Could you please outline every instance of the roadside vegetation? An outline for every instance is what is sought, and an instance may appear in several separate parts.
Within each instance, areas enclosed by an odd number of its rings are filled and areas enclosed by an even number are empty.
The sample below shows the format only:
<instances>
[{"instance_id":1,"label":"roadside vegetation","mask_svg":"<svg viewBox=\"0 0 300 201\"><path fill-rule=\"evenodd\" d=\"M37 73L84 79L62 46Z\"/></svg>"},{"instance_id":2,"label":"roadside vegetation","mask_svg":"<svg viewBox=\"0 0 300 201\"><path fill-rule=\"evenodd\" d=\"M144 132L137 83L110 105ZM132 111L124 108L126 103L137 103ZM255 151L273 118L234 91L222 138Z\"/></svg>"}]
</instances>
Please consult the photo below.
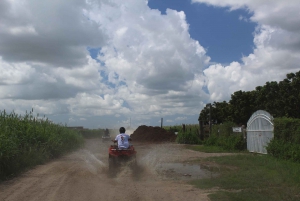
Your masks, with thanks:
<instances>
[{"instance_id":1,"label":"roadside vegetation","mask_svg":"<svg viewBox=\"0 0 300 201\"><path fill-rule=\"evenodd\" d=\"M274 137L270 142L266 148L269 154L277 158L288 160L295 162L299 162L300 164L300 119L290 118L277 118L275 119L274 120Z\"/></svg>"},{"instance_id":2,"label":"roadside vegetation","mask_svg":"<svg viewBox=\"0 0 300 201\"><path fill-rule=\"evenodd\" d=\"M209 134L209 128L207 125L204 130L204 139L202 140L200 139L199 130L199 125L195 124L185 125L185 129L181 126L177 126L165 127L165 129L169 131L173 131L178 133L177 135L176 142L180 144L189 144L198 145L203 144L202 149L206 149L208 150L214 147L214 149L223 150L223 152L231 152L242 151L246 149L246 142L244 138L242 133L233 133L232 128L236 124L232 122L226 122L220 125L213 125L211 134Z\"/></svg>"},{"instance_id":3,"label":"roadside vegetation","mask_svg":"<svg viewBox=\"0 0 300 201\"><path fill-rule=\"evenodd\" d=\"M46 118L40 118L39 115L33 117L33 110L23 116L17 114L13 112L8 115L5 111L0 111L0 181L15 175L30 167L41 164L50 159L61 156L61 155L80 147L84 142L83 138L78 131L72 130L63 125L54 124Z\"/></svg>"},{"instance_id":4,"label":"roadside vegetation","mask_svg":"<svg viewBox=\"0 0 300 201\"><path fill-rule=\"evenodd\" d=\"M243 133L234 133L232 129L235 125L235 123L231 122L225 122L225 123L217 125L212 125L212 130L208 137L204 139L203 144L207 146L217 146L223 148L223 149L228 151L232 151L236 150L237 151L241 151L246 149L246 141L243 136Z\"/></svg>"},{"instance_id":5,"label":"roadside vegetation","mask_svg":"<svg viewBox=\"0 0 300 201\"><path fill-rule=\"evenodd\" d=\"M274 137L267 147L268 155L249 153L246 148L246 142L242 134L233 133L232 128L234 123L226 122L223 124L212 126L212 132L204 140L201 145L197 144L191 145L185 145L186 148L198 151L210 153L237 153L236 155L213 157L200 159L200 163L206 164L209 163L210 169L219 175L208 179L195 180L190 183L202 189L206 189L210 192L209 197L212 201L217 201L222 200L227 201L253 201L251 200L263 201L300 200L300 174L299 143L300 135L299 131L300 119L290 118L274 118Z\"/></svg>"},{"instance_id":6,"label":"roadside vegetation","mask_svg":"<svg viewBox=\"0 0 300 201\"><path fill-rule=\"evenodd\" d=\"M242 151L238 150L227 150L219 146L213 146L197 145L186 145L185 148L196 151L207 153L247 153L247 151L245 150Z\"/></svg>"},{"instance_id":7,"label":"roadside vegetation","mask_svg":"<svg viewBox=\"0 0 300 201\"><path fill-rule=\"evenodd\" d=\"M180 144L202 144L202 142L199 137L199 125L194 124L190 124L188 125L184 125L184 129L182 125L170 126L165 126L164 129L168 131L175 132L177 133L176 142Z\"/></svg>"},{"instance_id":8,"label":"roadside vegetation","mask_svg":"<svg viewBox=\"0 0 300 201\"><path fill-rule=\"evenodd\" d=\"M246 142L242 134L233 133L232 128L235 124L232 122L226 122L222 124L212 126L212 130L209 136L206 135L205 139L201 143L190 145L184 145L188 149L209 153L237 153L236 155L213 157L203 159L199 159L201 163L205 164L209 163L209 170L215 172L218 176L207 179L194 180L190 183L202 189L206 189L210 192L209 197L212 201L250 201L254 200L259 201L274 201L289 200L293 201L300 200L300 161L299 157L300 152L299 145L300 135L299 131L300 119L290 118L274 118L274 137L267 147L268 155L249 153L246 148Z\"/></svg>"},{"instance_id":9,"label":"roadside vegetation","mask_svg":"<svg viewBox=\"0 0 300 201\"><path fill-rule=\"evenodd\" d=\"M190 130L186 131L182 131L178 132L176 139L176 142L180 144L202 144L202 143L197 133L198 132L194 132Z\"/></svg>"},{"instance_id":10,"label":"roadside vegetation","mask_svg":"<svg viewBox=\"0 0 300 201\"><path fill-rule=\"evenodd\" d=\"M287 74L285 79L279 82L268 82L263 86L258 86L255 90L246 92L241 91L237 91L232 94L230 102L215 102L202 109L199 116L199 125L188 125L165 127L166 130L177 132L176 142L182 144L203 144L204 146L221 147L219 148L230 152L235 151L242 151L247 149L246 134L244 129L241 133L236 133L232 131L232 127L244 127L252 114L258 110L265 110L271 114L274 118L274 137L266 148L269 154L277 158L296 162L300 162L300 100L299 96L300 92L300 70L299 72ZM211 131L209 125L211 122Z\"/></svg>"},{"instance_id":11,"label":"roadside vegetation","mask_svg":"<svg viewBox=\"0 0 300 201\"><path fill-rule=\"evenodd\" d=\"M218 176L207 179L194 180L190 183L197 187L211 191L209 198L213 201L254 201L252 200L261 201L265 201L300 200L300 164L288 161L277 159L268 155L254 154L249 153L245 154L240 154L228 156L214 157L203 159L199 162L210 162L210 166L216 166L212 169L220 174ZM199 150L202 151L201 147Z\"/></svg>"},{"instance_id":12,"label":"roadside vegetation","mask_svg":"<svg viewBox=\"0 0 300 201\"><path fill-rule=\"evenodd\" d=\"M300 101L299 97L300 91L300 72L287 74L287 78L279 82L268 82L263 86L258 86L255 90L248 92L238 91L233 93L229 102L213 102L210 107L204 107L199 116L199 121L204 128L201 132L197 129L184 131L179 129L176 141L183 144L192 144L185 147L197 151L212 153L222 153L229 152L238 154L228 156L212 157L203 159L199 159L201 163L205 164L209 163L209 169L216 172L218 176L207 179L194 180L190 183L200 188L206 189L210 192L209 197L212 201L222 200L223 201L278 201L285 200L300 201L300 131ZM274 137L267 146L268 155L249 153L247 150L245 136L241 133L233 133L232 127L239 127L246 124L251 115L258 110L265 110L271 114L274 118ZM213 124L209 132L209 121Z\"/></svg>"},{"instance_id":13,"label":"roadside vegetation","mask_svg":"<svg viewBox=\"0 0 300 201\"><path fill-rule=\"evenodd\" d=\"M257 86L255 90L251 91L236 91L231 95L231 99L227 102L226 101L220 102L212 102L211 113L210 115L210 108L206 107L202 109L199 116L199 120L203 122L208 123L209 117L211 118L212 122L218 124L226 122L233 122L237 125L246 125L248 121L252 114L258 110L264 110L268 112L275 118L283 117L300 119L300 71L294 73L290 73L286 75L286 78L278 82L274 81L270 82L266 82L266 84L262 86Z\"/></svg>"}]
</instances>

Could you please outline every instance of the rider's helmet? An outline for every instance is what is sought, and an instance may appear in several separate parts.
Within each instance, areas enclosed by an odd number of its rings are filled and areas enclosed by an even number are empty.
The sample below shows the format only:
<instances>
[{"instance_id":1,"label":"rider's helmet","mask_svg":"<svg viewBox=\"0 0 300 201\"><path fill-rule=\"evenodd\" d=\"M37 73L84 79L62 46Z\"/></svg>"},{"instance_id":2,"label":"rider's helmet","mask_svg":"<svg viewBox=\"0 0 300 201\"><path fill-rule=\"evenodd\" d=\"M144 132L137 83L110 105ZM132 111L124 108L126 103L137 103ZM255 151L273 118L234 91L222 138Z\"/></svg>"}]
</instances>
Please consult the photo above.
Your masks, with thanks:
<instances>
[{"instance_id":1,"label":"rider's helmet","mask_svg":"<svg viewBox=\"0 0 300 201\"><path fill-rule=\"evenodd\" d=\"M121 133L125 133L125 131L126 131L124 127L120 127L119 132Z\"/></svg>"}]
</instances>

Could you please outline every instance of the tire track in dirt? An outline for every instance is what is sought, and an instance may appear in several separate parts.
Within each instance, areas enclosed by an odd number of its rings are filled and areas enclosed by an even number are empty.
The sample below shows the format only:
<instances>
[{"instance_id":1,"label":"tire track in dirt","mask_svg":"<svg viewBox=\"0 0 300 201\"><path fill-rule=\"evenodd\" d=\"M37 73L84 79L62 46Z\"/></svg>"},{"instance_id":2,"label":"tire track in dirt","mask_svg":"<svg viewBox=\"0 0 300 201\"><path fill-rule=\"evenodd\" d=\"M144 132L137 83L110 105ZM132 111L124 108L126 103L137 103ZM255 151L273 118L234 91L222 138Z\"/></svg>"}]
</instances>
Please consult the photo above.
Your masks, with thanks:
<instances>
[{"instance_id":1,"label":"tire track in dirt","mask_svg":"<svg viewBox=\"0 0 300 201\"><path fill-rule=\"evenodd\" d=\"M138 169L132 169L128 166L120 167L119 171L114 175L109 174L108 167L108 151L109 143L102 143L100 139L92 139L86 141L85 148L72 153L59 159L37 167L12 180L0 184L0 201L38 200L49 201L59 200L66 201L80 201L84 200L95 201L125 200L142 201L158 200L167 201L172 200L176 201L189 200L209 200L205 192L192 186L187 184L183 181L179 181L161 180L156 170L157 165L163 162L168 161L186 160L193 157L201 157L201 153L183 149L179 146L172 144L148 145L137 143L135 147L138 153Z\"/></svg>"}]
</instances>

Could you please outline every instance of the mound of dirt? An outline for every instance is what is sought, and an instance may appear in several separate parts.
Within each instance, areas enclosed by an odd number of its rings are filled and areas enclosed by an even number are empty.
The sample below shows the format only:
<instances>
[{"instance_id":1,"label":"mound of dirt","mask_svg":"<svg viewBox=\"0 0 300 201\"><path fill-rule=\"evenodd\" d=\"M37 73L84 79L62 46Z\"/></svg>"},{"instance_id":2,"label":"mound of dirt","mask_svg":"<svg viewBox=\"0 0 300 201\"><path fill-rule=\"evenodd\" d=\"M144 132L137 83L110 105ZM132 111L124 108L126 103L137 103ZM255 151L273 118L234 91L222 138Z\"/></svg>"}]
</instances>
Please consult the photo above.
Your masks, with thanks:
<instances>
[{"instance_id":1,"label":"mound of dirt","mask_svg":"<svg viewBox=\"0 0 300 201\"><path fill-rule=\"evenodd\" d=\"M142 125L143 126L139 126L131 135L131 137L133 141L144 142L156 142L154 143L161 142L174 142L176 138L176 136L174 132L170 132L165 130L165 129L159 127L155 127Z\"/></svg>"}]
</instances>

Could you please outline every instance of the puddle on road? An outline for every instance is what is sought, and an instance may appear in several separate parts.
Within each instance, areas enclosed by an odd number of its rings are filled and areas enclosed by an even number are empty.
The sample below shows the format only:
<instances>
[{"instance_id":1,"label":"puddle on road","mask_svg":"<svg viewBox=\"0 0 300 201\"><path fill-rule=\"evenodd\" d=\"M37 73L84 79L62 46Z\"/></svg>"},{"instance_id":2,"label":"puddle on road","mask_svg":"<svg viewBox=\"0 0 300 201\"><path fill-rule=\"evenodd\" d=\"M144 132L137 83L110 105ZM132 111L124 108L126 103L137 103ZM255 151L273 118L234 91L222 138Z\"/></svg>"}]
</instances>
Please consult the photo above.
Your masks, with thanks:
<instances>
[{"instance_id":1,"label":"puddle on road","mask_svg":"<svg viewBox=\"0 0 300 201\"><path fill-rule=\"evenodd\" d=\"M219 174L215 171L211 171L210 172L209 167L203 166L199 164L179 163L161 163L157 168L156 170L158 173L162 178L163 179L182 180L199 179L216 177Z\"/></svg>"}]
</instances>

